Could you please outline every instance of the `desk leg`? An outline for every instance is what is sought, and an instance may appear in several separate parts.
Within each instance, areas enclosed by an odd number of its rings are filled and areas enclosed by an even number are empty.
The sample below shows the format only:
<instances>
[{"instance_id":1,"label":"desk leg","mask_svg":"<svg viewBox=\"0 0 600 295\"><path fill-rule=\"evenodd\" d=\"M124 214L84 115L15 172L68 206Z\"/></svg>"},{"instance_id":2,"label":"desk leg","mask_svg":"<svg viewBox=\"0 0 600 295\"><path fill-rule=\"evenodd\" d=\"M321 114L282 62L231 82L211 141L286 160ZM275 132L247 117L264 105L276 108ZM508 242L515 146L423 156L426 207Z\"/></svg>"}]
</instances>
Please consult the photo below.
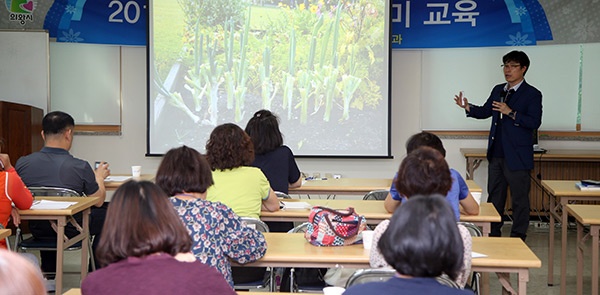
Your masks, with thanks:
<instances>
[{"instance_id":1,"label":"desk leg","mask_svg":"<svg viewBox=\"0 0 600 295\"><path fill-rule=\"evenodd\" d=\"M56 294L62 294L63 272L63 265L64 261L63 257L64 251L64 240L66 221L66 216L60 216L57 221L57 235L56 268L55 284Z\"/></svg>"},{"instance_id":2,"label":"desk leg","mask_svg":"<svg viewBox=\"0 0 600 295\"><path fill-rule=\"evenodd\" d=\"M482 161L482 159L478 159L469 157L467 157L466 162L466 172L467 170L466 179L469 180L473 180L474 178L474 172L479 166Z\"/></svg>"},{"instance_id":3,"label":"desk leg","mask_svg":"<svg viewBox=\"0 0 600 295\"><path fill-rule=\"evenodd\" d=\"M87 275L88 265L88 254L93 255L92 253L88 253L90 239L89 236L89 218L91 211L90 207L83 212L82 225L84 236L82 241L81 258L81 282L85 279Z\"/></svg>"},{"instance_id":4,"label":"desk leg","mask_svg":"<svg viewBox=\"0 0 600 295\"><path fill-rule=\"evenodd\" d=\"M518 273L518 281L519 279L518 287L519 291L518 292L519 295L526 295L527 293L527 283L529 280L529 273L528 269L524 269L526 270L519 270Z\"/></svg>"},{"instance_id":5,"label":"desk leg","mask_svg":"<svg viewBox=\"0 0 600 295\"><path fill-rule=\"evenodd\" d=\"M592 295L598 295L598 270L599 262L598 264L599 254L599 229L598 225L591 225L590 232L592 236L592 275L591 279L592 289Z\"/></svg>"},{"instance_id":6,"label":"desk leg","mask_svg":"<svg viewBox=\"0 0 600 295\"><path fill-rule=\"evenodd\" d=\"M481 294L484 295L489 295L490 293L490 277L489 273L485 272L482 272L481 275Z\"/></svg>"},{"instance_id":7,"label":"desk leg","mask_svg":"<svg viewBox=\"0 0 600 295\"><path fill-rule=\"evenodd\" d=\"M550 199L549 226L548 254L548 277L547 286L554 286L553 280L554 266L554 254L555 224L555 220L557 212L556 207L556 202L555 197L551 195L549 198Z\"/></svg>"},{"instance_id":8,"label":"desk leg","mask_svg":"<svg viewBox=\"0 0 600 295\"><path fill-rule=\"evenodd\" d=\"M565 206L568 202L568 198L561 198L560 202L561 206L561 217L562 215L561 232L561 278L560 295L566 295L566 282L567 280L566 273L567 265L566 267L567 245L567 237L568 217L568 213L564 211Z\"/></svg>"},{"instance_id":9,"label":"desk leg","mask_svg":"<svg viewBox=\"0 0 600 295\"><path fill-rule=\"evenodd\" d=\"M577 225L577 245L576 249L577 267L577 294L580 295L582 294L583 279L582 274L583 276L583 263L584 265L583 258L583 224L581 224L578 220Z\"/></svg>"}]
</instances>

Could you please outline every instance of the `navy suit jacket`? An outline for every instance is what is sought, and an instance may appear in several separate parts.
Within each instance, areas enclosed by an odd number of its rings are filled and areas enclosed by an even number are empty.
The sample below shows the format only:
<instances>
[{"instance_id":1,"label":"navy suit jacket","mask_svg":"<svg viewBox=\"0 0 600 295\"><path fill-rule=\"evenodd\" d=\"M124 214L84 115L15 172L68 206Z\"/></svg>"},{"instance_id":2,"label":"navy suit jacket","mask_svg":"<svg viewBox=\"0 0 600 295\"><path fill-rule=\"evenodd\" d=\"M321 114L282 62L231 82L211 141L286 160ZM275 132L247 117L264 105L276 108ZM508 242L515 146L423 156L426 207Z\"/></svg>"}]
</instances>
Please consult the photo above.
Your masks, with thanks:
<instances>
[{"instance_id":1,"label":"navy suit jacket","mask_svg":"<svg viewBox=\"0 0 600 295\"><path fill-rule=\"evenodd\" d=\"M503 90L506 83L496 85L492 90L489 97L483 106L470 105L470 110L466 116L480 119L484 119L492 117L492 121L488 141L487 157L490 161L492 153L492 148L496 134L502 131L502 145L507 165L510 170L529 170L533 169L533 130L538 129L541 124L542 112L542 93L534 87L524 81L516 91L512 94L507 103L510 108L517 112L515 120L505 115L503 119L500 118L500 112L492 110L492 102L501 100L504 95ZM502 124L497 123L501 120Z\"/></svg>"}]
</instances>

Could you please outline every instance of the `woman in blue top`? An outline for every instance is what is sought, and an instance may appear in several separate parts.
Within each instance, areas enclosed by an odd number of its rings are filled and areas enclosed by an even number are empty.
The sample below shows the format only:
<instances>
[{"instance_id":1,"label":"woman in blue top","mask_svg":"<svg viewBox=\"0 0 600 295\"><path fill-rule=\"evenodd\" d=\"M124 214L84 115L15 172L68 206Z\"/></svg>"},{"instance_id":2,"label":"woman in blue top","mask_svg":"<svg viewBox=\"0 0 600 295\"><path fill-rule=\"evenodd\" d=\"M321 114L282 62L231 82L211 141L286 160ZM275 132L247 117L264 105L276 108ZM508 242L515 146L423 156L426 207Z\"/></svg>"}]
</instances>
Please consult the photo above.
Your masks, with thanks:
<instances>
[{"instance_id":1,"label":"woman in blue top","mask_svg":"<svg viewBox=\"0 0 600 295\"><path fill-rule=\"evenodd\" d=\"M450 204L454 212L455 217L458 222L460 214L462 212L468 215L475 215L479 214L479 205L470 193L467 184L458 171L450 168L452 180L452 186L446 195L446 199ZM441 140L434 134L427 132L421 132L410 137L406 144L407 154L420 147L427 146L436 149L445 157L446 153ZM383 204L388 212L392 213L406 198L400 195L397 190L395 184L398 176L396 173L388 194Z\"/></svg>"},{"instance_id":2,"label":"woman in blue top","mask_svg":"<svg viewBox=\"0 0 600 295\"><path fill-rule=\"evenodd\" d=\"M211 202L206 200L206 189L213 184L211 169L206 159L197 151L186 146L168 150L157 171L156 178L156 183L170 196L170 200L187 229L193 241L192 251L197 260L214 267L223 274L226 280L233 286L230 260L242 264L258 260L265 254L267 246L263 235L258 231L243 224L240 218L228 207L218 202Z\"/></svg>"}]
</instances>

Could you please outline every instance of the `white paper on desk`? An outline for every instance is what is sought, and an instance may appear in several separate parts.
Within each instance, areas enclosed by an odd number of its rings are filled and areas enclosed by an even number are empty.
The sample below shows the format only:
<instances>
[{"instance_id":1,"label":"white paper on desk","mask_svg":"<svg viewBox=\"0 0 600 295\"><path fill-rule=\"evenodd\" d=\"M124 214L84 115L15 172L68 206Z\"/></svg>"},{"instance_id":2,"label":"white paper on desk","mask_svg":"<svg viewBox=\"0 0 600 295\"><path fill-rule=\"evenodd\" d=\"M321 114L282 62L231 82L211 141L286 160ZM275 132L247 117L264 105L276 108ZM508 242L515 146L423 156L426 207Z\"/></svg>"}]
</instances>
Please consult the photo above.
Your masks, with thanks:
<instances>
[{"instance_id":1,"label":"white paper on desk","mask_svg":"<svg viewBox=\"0 0 600 295\"><path fill-rule=\"evenodd\" d=\"M313 206L306 202L290 202L282 201L283 205L284 203L284 208L282 209L308 209L312 207Z\"/></svg>"},{"instance_id":2,"label":"white paper on desk","mask_svg":"<svg viewBox=\"0 0 600 295\"><path fill-rule=\"evenodd\" d=\"M77 204L77 202L61 201L44 200L40 200L34 202L30 209L35 210L50 210L65 209L71 206L72 205Z\"/></svg>"},{"instance_id":3,"label":"white paper on desk","mask_svg":"<svg viewBox=\"0 0 600 295\"><path fill-rule=\"evenodd\" d=\"M129 180L131 177L132 176L108 176L105 180L105 181L109 181L122 182Z\"/></svg>"},{"instance_id":4,"label":"white paper on desk","mask_svg":"<svg viewBox=\"0 0 600 295\"><path fill-rule=\"evenodd\" d=\"M480 258L487 257L487 255L473 251L472 252L472 258Z\"/></svg>"}]
</instances>

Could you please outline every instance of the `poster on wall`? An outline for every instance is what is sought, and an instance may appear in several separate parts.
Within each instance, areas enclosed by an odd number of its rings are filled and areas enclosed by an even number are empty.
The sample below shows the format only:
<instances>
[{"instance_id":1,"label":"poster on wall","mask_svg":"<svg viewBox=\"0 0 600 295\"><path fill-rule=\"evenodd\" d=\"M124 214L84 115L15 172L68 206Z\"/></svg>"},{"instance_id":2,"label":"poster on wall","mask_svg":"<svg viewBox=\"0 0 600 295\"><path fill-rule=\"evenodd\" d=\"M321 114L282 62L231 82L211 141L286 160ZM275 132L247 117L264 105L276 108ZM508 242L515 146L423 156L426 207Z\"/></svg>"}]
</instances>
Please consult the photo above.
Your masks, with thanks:
<instances>
[{"instance_id":1,"label":"poster on wall","mask_svg":"<svg viewBox=\"0 0 600 295\"><path fill-rule=\"evenodd\" d=\"M108 44L140 46L146 46L147 10L147 0L112 0L108 1L92 0L43 0L4 0L4 5L0 4L0 29L13 30L47 30L51 39L57 42Z\"/></svg>"}]
</instances>

